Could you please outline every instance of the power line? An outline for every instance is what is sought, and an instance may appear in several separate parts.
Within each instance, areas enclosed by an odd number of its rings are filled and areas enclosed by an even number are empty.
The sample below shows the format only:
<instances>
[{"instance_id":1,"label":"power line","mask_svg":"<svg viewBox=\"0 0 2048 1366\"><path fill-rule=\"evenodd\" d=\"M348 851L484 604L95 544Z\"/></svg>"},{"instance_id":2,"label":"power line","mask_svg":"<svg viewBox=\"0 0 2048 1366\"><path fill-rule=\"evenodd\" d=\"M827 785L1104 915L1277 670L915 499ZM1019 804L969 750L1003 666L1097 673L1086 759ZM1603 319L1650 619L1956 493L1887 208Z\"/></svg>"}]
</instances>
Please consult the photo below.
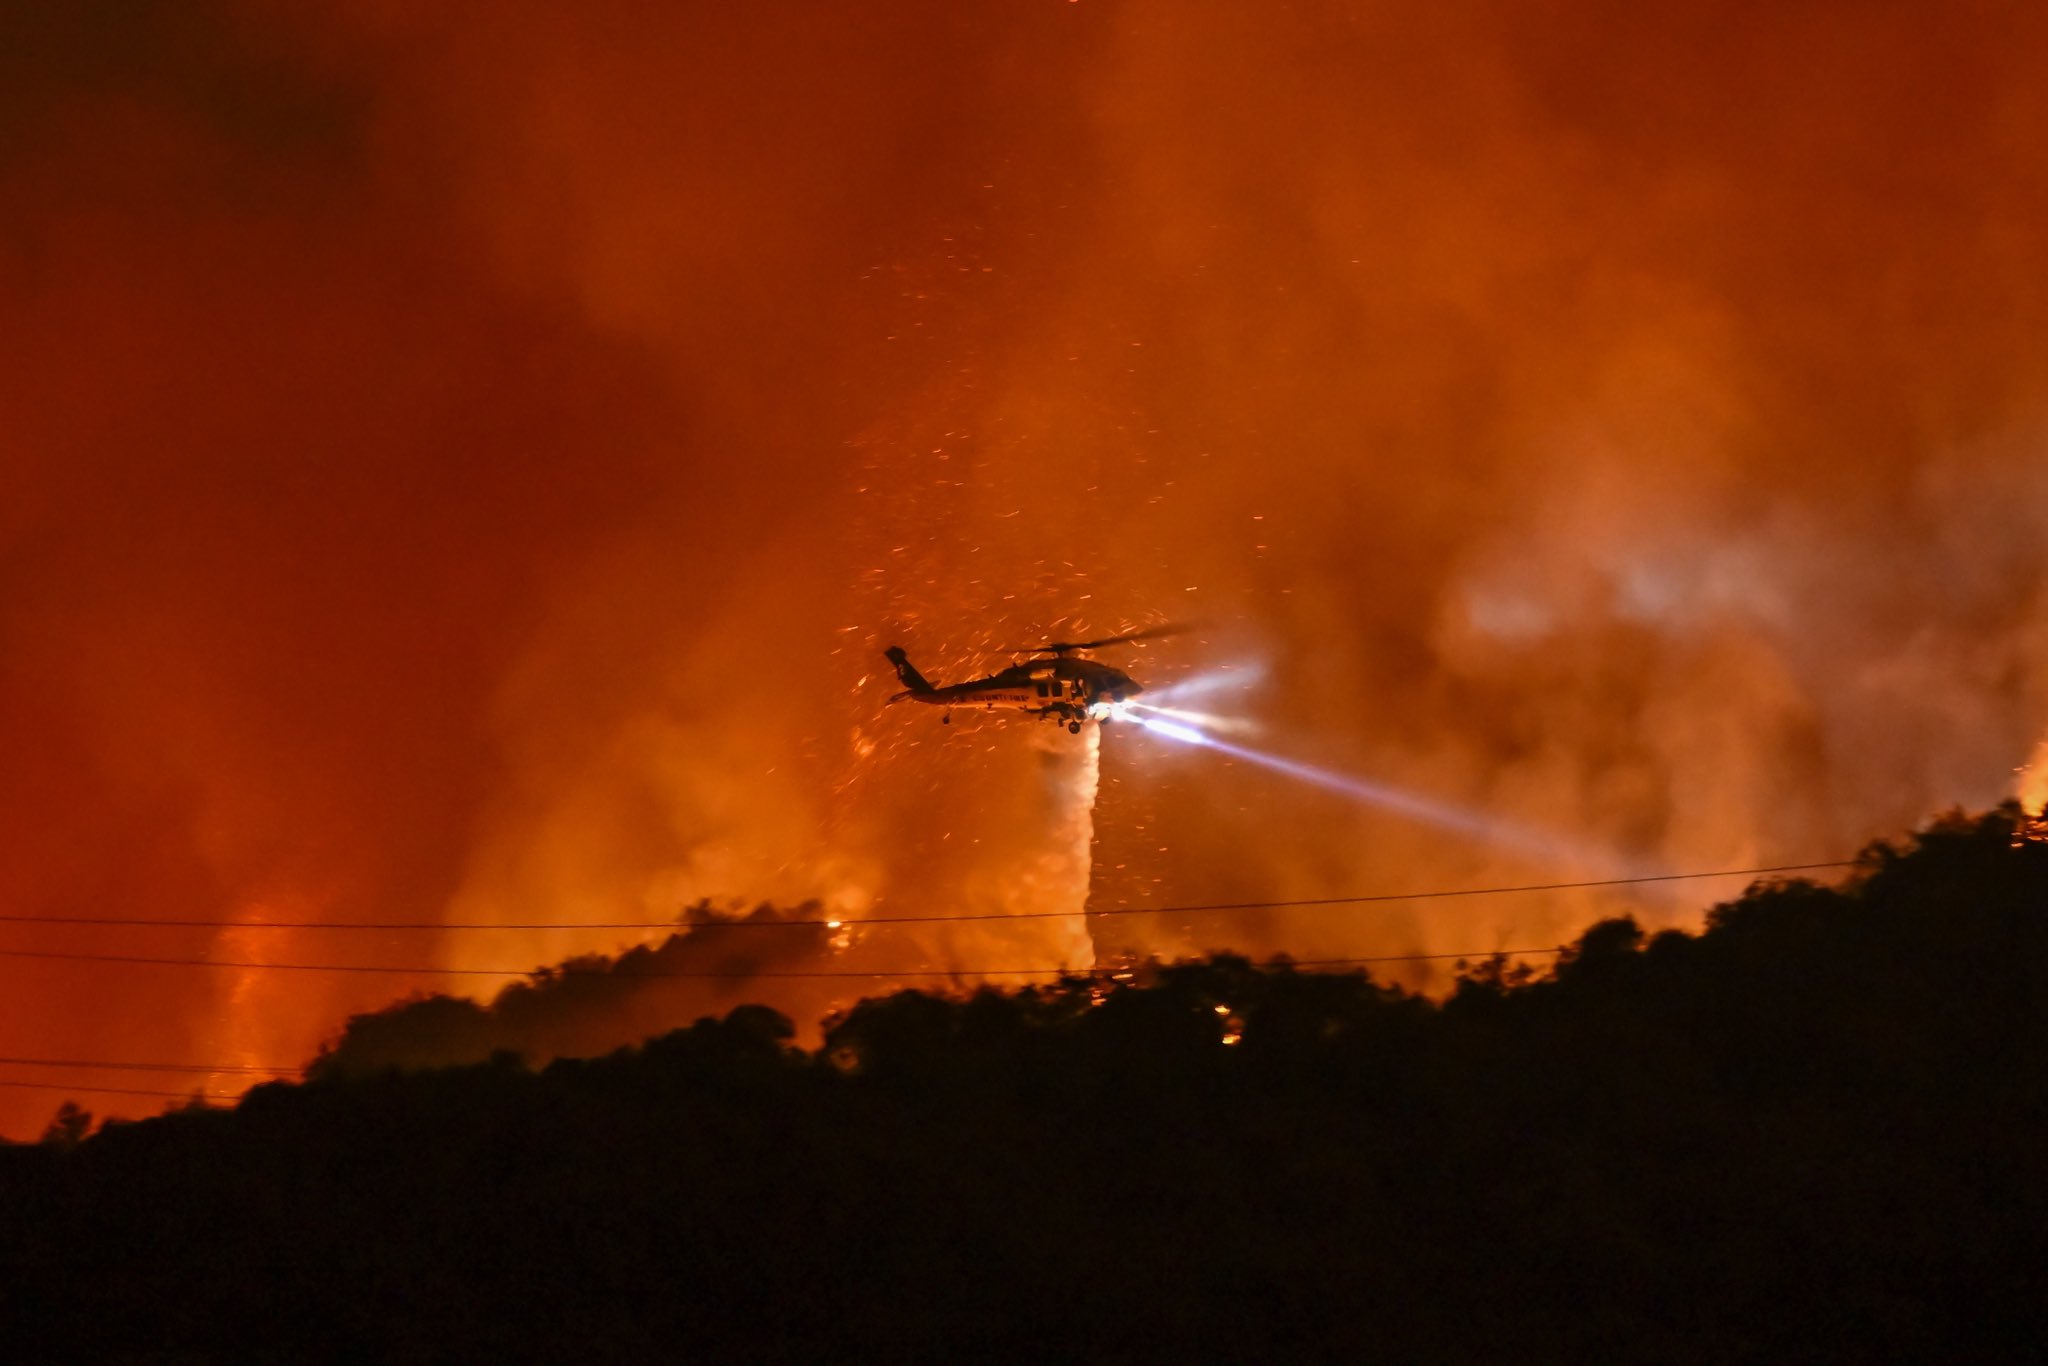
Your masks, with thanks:
<instances>
[{"instance_id":1,"label":"power line","mask_svg":"<svg viewBox=\"0 0 2048 1366\"><path fill-rule=\"evenodd\" d=\"M184 1072L207 1075L246 1075L255 1078L291 1079L305 1068L238 1064L185 1064L126 1061L0 1057L0 1065L154 1072ZM683 977L848 977L1041 975L1055 972L1072 977L1112 976L1134 971L1122 966L1077 970L1063 968L1041 968L924 970L881 973L828 972L729 974L669 973L613 974L620 976ZM1483 953L1444 953L1277 960L1253 964L1257 968L1337 966L1384 962L1483 958L1498 956L1557 954L1561 948L1492 949ZM239 1096L208 1092L132 1088L0 1079L0 1087L67 1091L177 1099L237 1100ZM387 969L343 967L339 965L252 965L215 963L209 960L115 959L184 965L288 968L294 970L383 971ZM401 971L441 971L437 969L397 969ZM494 973L498 970L470 969L477 973Z\"/></svg>"},{"instance_id":2,"label":"power line","mask_svg":"<svg viewBox=\"0 0 2048 1366\"><path fill-rule=\"evenodd\" d=\"M1856 866L1854 859L1766 867L1645 875L1606 879L1398 893L1381 893L1306 899L1196 904L1160 907L1116 908L1086 912L1090 915L1163 914L1241 910L1298 908L1493 895L1524 894L1553 891L1589 889L1735 876L1755 876ZM973 918L1005 918L999 915Z\"/></svg>"},{"instance_id":3,"label":"power line","mask_svg":"<svg viewBox=\"0 0 2048 1366\"><path fill-rule=\"evenodd\" d=\"M237 1064L196 1064L101 1060L0 1057L0 1065L157 1072L183 1072L213 1075L239 1075L288 1077L303 1072L305 1067ZM1559 953L1559 947L1533 949L1500 949L1477 953L1445 953L1304 959L1272 960L1251 965L1261 969L1347 965L1376 962L1457 959ZM829 975L862 976L959 975L973 976L1055 972L1065 972L1073 976L1100 976L1132 973L1135 968L1111 966L1075 972L1065 969L966 969L877 974L862 973ZM189 1092L125 1091L119 1088L71 1087L86 1090L111 1090L116 1093L150 1095L157 1094L184 1096ZM59 1086L55 1083L0 1082L0 1084ZM668 976L697 974L618 974L626 976ZM829 974L779 974L784 975L825 975Z\"/></svg>"},{"instance_id":4,"label":"power line","mask_svg":"<svg viewBox=\"0 0 2048 1366\"><path fill-rule=\"evenodd\" d=\"M401 967L370 965L267 963L210 959L79 953L56 951L0 949L0 957L13 958L162 966L201 967L248 970L315 971L401 975L430 975L448 973L463 975L522 976L539 969L504 970L428 967Z\"/></svg>"},{"instance_id":5,"label":"power line","mask_svg":"<svg viewBox=\"0 0 2048 1366\"><path fill-rule=\"evenodd\" d=\"M0 1080L0 1087L19 1089L33 1089L164 1098L182 1100L201 1099L206 1100L233 1101L240 1098L234 1095L194 1091L178 1091L64 1084L60 1083L10 1080Z\"/></svg>"},{"instance_id":6,"label":"power line","mask_svg":"<svg viewBox=\"0 0 2048 1366\"><path fill-rule=\"evenodd\" d=\"M264 1075L295 1074L303 1069L299 1067L279 1067L236 1064L189 1064L6 1057L0 1057L0 1064L17 1066L66 1067L86 1069L130 1070L160 1072L184 1072L206 1074L231 1074Z\"/></svg>"},{"instance_id":7,"label":"power line","mask_svg":"<svg viewBox=\"0 0 2048 1366\"><path fill-rule=\"evenodd\" d=\"M261 962L12 949L0 949L0 957L239 970L336 972L357 974L534 977L542 972L634 978L722 980L779 979L865 980L1015 976L1101 977L1130 972L1128 967L1073 968L1067 965L1005 968L767 971L635 971L572 967L509 969ZM339 930L500 930L687 929L699 926L826 926L938 923L1066 918L1077 913L1041 911L918 916L763 921L561 922L252 922L218 919L165 920L135 917L72 917L0 915L0 924L71 924L132 927ZM1106 908L1078 913L1090 917L1300 908L1588 889L1737 876L1760 876L1856 866L1843 860L1762 867L1634 876L1622 878L1303 899ZM303 1069L232 1064L210 1065L0 1057L2 1065L287 1078ZM1558 954L1563 949L1552 946L1459 952L1294 959L1253 964L1258 968L1355 966L1377 963L1458 960ZM208 1092L98 1086L0 1079L0 1087L173 1099L236 1100L236 1096Z\"/></svg>"},{"instance_id":8,"label":"power line","mask_svg":"<svg viewBox=\"0 0 2048 1366\"><path fill-rule=\"evenodd\" d=\"M1591 889L1738 876L1757 876L1853 867L1855 859L1760 867L1657 874L1549 883L1365 894L1319 898L1150 906L1121 906L1075 911L992 912L913 916L878 916L760 920L687 920L590 922L286 921L248 921L220 918L164 919L144 917L95 917L0 915L0 924L76 925L171 928L378 931L471 931L680 930L709 926L723 928L848 927L1146 915L1165 915L1244 910L1301 908Z\"/></svg>"},{"instance_id":9,"label":"power line","mask_svg":"<svg viewBox=\"0 0 2048 1366\"><path fill-rule=\"evenodd\" d=\"M110 955L0 948L0 957L145 965L276 971L318 971L365 974L530 977L541 974L715 980L794 979L870 979L1064 975L1076 977L1102 976L1134 970L1126 967L1074 968L1064 964L1027 967L863 970L813 970L635 971L567 966L512 969L395 966L317 963L276 963L127 955ZM1439 953L1286 960L1286 966L1307 967L1550 954L1562 952L1557 946L1534 948L1504 948L1465 953ZM1280 961L1253 965L1276 968Z\"/></svg>"}]
</instances>

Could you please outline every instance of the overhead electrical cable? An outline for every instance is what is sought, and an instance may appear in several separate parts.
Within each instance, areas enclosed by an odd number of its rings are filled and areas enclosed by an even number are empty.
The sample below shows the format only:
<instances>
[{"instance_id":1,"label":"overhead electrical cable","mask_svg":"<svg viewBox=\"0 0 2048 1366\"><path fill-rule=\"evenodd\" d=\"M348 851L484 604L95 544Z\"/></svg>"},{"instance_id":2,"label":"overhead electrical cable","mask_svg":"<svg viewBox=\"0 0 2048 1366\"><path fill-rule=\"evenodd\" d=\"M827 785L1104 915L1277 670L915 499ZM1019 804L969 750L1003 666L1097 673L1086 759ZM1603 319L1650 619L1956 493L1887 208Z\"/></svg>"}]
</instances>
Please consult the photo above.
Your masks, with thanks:
<instances>
[{"instance_id":1,"label":"overhead electrical cable","mask_svg":"<svg viewBox=\"0 0 2048 1366\"><path fill-rule=\"evenodd\" d=\"M305 1071L303 1066L233 1064L165 1063L115 1060L59 1059L0 1056L0 1066L63 1067L84 1070L120 1070L288 1078ZM1480 958L1559 953L1559 948L1499 949L1476 953L1446 953L1309 959L1273 960L1252 965L1259 968L1333 966L1374 962ZM897 976L975 976L1062 972L1074 977L1129 976L1138 969L1133 966L1108 966L1085 970L1043 968L922 970L910 972L796 975ZM188 1096L190 1092L129 1091L122 1088L92 1088L80 1086L68 1089L109 1090L123 1094ZM626 974L619 976L695 976L700 974ZM40 1085L44 1083L0 1081L0 1085ZM191 965L230 966L194 959ZM318 965L307 965L306 970L321 970ZM148 960L155 962L178 962L182 960ZM779 974L751 974L759 977Z\"/></svg>"},{"instance_id":2,"label":"overhead electrical cable","mask_svg":"<svg viewBox=\"0 0 2048 1366\"><path fill-rule=\"evenodd\" d=\"M1740 876L1754 877L1854 867L1856 860L1831 861L1562 882L1297 899L1115 907L1087 910L759 920L686 920L598 922L359 922L0 915L0 924L223 929L449 931L684 930L709 927L746 928L812 926L840 929L865 926L1194 913L1323 907L1481 896L1522 895ZM629 970L610 965L490 968L297 962L287 963L0 948L0 957L249 971L332 972L358 974L540 978L568 976L710 980L805 979L877 980L1060 976L1072 979L1128 977L1147 964L1115 964L1089 968L1049 965L1028 967L859 970ZM289 1079L304 1069L240 1064L191 1064L0 1057L0 1065L210 1075ZM1560 954L1560 946L1453 952L1269 960L1251 965L1262 969L1355 966L1379 963L1485 959ZM182 1100L235 1101L237 1094L89 1085L0 1078L0 1087Z\"/></svg>"},{"instance_id":3,"label":"overhead electrical cable","mask_svg":"<svg viewBox=\"0 0 2048 1366\"><path fill-rule=\"evenodd\" d=\"M268 1075L296 1074L302 1067L279 1067L238 1064L192 1064L11 1057L0 1057L0 1065L146 1071L159 1072L185 1072L205 1074L227 1074Z\"/></svg>"},{"instance_id":4,"label":"overhead electrical cable","mask_svg":"<svg viewBox=\"0 0 2048 1366\"><path fill-rule=\"evenodd\" d=\"M84 1085L0 1079L0 1087L19 1089L37 1089L70 1092L80 1092L188 1100L196 1099L226 1101L239 1100L239 1095L194 1091L179 1091Z\"/></svg>"},{"instance_id":5,"label":"overhead electrical cable","mask_svg":"<svg viewBox=\"0 0 2048 1366\"><path fill-rule=\"evenodd\" d=\"M777 979L869 979L1064 975L1078 978L1105 976L1136 971L1139 965L1115 965L1087 968L1053 965L1025 967L858 970L625 970L612 967L547 966L527 968L488 968L319 963L287 963L0 949L0 957L239 970L292 971L401 975L441 975L497 977L596 976L619 978L730 980ZM1253 964L1259 968L1305 967L1554 954L1562 951L1558 946L1531 948L1503 948L1464 953L1436 953L1277 960Z\"/></svg>"},{"instance_id":6,"label":"overhead electrical cable","mask_svg":"<svg viewBox=\"0 0 2048 1366\"><path fill-rule=\"evenodd\" d=\"M679 930L704 927L730 928L827 927L949 923L1181 914L1268 909L1286 909L1594 889L1740 876L1751 877L1855 867L1856 859L1548 883L1361 894L1315 898L1093 908L1076 911L1033 911L904 916L851 916L749 920L716 918L649 921L519 922L358 921L257 921L216 918L85 917L0 914L0 924L12 924L267 930L367 931L496 931Z\"/></svg>"}]
</instances>

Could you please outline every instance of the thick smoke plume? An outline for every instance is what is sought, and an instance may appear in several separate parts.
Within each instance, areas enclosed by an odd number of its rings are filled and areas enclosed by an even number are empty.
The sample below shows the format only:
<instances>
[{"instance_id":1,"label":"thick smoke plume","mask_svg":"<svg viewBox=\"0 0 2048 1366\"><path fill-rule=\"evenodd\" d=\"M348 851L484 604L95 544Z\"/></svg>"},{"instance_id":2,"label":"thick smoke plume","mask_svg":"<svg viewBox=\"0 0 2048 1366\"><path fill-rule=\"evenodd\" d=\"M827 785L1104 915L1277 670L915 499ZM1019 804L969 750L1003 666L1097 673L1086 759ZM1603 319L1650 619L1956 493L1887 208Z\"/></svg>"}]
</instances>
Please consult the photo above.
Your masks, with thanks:
<instances>
[{"instance_id":1,"label":"thick smoke plume","mask_svg":"<svg viewBox=\"0 0 2048 1366\"><path fill-rule=\"evenodd\" d=\"M683 1022L723 1014L759 990L760 975L804 969L837 947L832 929L817 922L815 905L784 913L763 905L745 916L719 918L699 906L700 923L616 955L580 955L495 992L487 1002L437 993L353 1017L308 1069L311 1075L357 1075L382 1071L464 1065L509 1052L536 1066L560 1056L594 1056L614 1050L624 1041L665 1033ZM776 993L793 1007L824 1014L834 989L826 980L778 978Z\"/></svg>"},{"instance_id":2,"label":"thick smoke plume","mask_svg":"<svg viewBox=\"0 0 2048 1366\"><path fill-rule=\"evenodd\" d=\"M884 706L889 643L942 683L982 672L1045 640L1187 618L1207 629L1114 656L1152 688L1228 666L1256 683L1203 704L1260 723L1260 745L1667 868L1836 857L1935 808L2001 794L2048 720L2048 404L2048 18L2013 5L1236 4L1156 0L1003 4L344 3L306 14L231 0L0 4L0 902L10 914L231 920L224 930L9 927L5 949L404 967L392 977L3 959L16 1056L292 1063L351 1015L455 980L422 969L540 965L635 943L616 931L275 931L268 921L659 922L691 904L820 903L832 917L962 913L1302 897L1569 877L1574 871L1123 730L1102 739L1092 841L1074 813L1097 756L1019 725ZM1374 954L1558 942L1613 901L1491 898L1366 912L1121 919L1102 949ZM1080 925L1060 919L864 931L859 949L905 969L1077 965L1098 950ZM54 1097L5 1091L0 1132L34 1132Z\"/></svg>"}]
</instances>

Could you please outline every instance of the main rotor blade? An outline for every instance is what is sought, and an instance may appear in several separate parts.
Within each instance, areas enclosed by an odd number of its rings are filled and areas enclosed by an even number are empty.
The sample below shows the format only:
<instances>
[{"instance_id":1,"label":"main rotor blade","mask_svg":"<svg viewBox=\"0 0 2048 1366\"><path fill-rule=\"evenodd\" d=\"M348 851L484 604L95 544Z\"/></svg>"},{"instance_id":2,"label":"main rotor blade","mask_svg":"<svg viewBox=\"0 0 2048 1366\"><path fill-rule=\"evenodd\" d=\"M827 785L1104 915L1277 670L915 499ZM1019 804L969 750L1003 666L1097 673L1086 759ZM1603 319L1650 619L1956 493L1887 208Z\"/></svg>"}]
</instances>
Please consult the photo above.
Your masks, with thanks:
<instances>
[{"instance_id":1,"label":"main rotor blade","mask_svg":"<svg viewBox=\"0 0 2048 1366\"><path fill-rule=\"evenodd\" d=\"M1133 632L1082 642L1055 642L1032 652L1062 654L1072 651L1095 649L1117 644L1136 642L1181 634L1196 628L1190 623L1170 623Z\"/></svg>"}]
</instances>

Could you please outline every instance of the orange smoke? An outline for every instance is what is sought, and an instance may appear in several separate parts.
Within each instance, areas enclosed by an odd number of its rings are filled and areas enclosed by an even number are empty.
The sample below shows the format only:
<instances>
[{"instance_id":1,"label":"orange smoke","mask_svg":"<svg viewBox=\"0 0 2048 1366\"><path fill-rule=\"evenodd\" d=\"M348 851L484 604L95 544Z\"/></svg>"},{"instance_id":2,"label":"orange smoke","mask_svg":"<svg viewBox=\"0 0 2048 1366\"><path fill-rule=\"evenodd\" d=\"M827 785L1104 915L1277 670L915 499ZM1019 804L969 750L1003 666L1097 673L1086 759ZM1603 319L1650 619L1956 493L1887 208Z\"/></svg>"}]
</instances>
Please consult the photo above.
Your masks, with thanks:
<instances>
[{"instance_id":1,"label":"orange smoke","mask_svg":"<svg viewBox=\"0 0 2048 1366\"><path fill-rule=\"evenodd\" d=\"M409 968L393 977L2 958L12 1056L250 1064L300 1061L350 1013L457 981L447 967L527 967L658 933L261 930L256 921L608 923L767 900L861 917L1313 897L1576 874L1114 729L1102 742L897 707L879 649L900 642L937 682L979 674L1043 639L1190 618L1206 630L1113 656L1149 687L1229 664L1265 679L1229 699L1276 752L1568 833L1576 842L1678 870L1835 856L1940 806L1995 799L2048 716L2048 472L2043 435L2048 20L2007 7L1456 5L1013 4L346 4L315 20L239 3L0 8L0 822L5 913L218 921L219 928L4 927L0 949ZM862 931L858 952L909 969L1077 963L1101 950L1417 953L1558 940L1613 900L1522 898L1118 922L1100 943L1067 919ZM0 1088L0 1133L32 1132L62 1095ZM1646 908L1687 915L1707 891Z\"/></svg>"}]
</instances>

